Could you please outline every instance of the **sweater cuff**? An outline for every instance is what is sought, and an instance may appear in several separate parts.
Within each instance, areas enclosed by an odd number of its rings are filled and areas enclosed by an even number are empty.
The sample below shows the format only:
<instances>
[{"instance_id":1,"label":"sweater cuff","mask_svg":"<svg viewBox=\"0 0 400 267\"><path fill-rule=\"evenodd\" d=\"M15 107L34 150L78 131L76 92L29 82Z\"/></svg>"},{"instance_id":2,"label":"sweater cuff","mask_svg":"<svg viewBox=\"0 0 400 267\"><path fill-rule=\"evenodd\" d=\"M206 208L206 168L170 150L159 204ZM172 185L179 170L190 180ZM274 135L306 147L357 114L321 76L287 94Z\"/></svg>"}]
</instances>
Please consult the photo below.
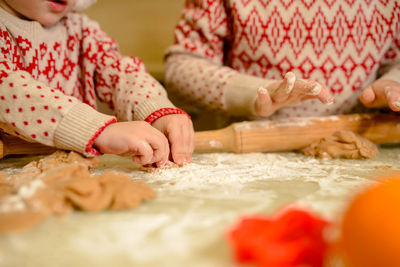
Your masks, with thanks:
<instances>
[{"instance_id":1,"label":"sweater cuff","mask_svg":"<svg viewBox=\"0 0 400 267\"><path fill-rule=\"evenodd\" d=\"M191 119L189 115L184 111L180 109L174 108L165 108L158 110L150 114L150 115L144 120L150 124L152 124L158 119L162 117L167 115L178 114L184 114L190 119Z\"/></svg>"},{"instance_id":2,"label":"sweater cuff","mask_svg":"<svg viewBox=\"0 0 400 267\"><path fill-rule=\"evenodd\" d=\"M165 108L171 108L176 109L176 107L168 100L169 99L164 97L160 97L158 98L154 98L148 99L137 106L136 106L134 110L134 114L133 118L134 120L143 121L148 117L154 112Z\"/></svg>"},{"instance_id":3,"label":"sweater cuff","mask_svg":"<svg viewBox=\"0 0 400 267\"><path fill-rule=\"evenodd\" d=\"M78 103L67 113L59 124L54 135L54 143L57 148L77 151L87 156L95 156L101 154L92 147L94 140L104 129L108 125L116 121L115 117L100 113L88 105L82 103Z\"/></svg>"},{"instance_id":4,"label":"sweater cuff","mask_svg":"<svg viewBox=\"0 0 400 267\"><path fill-rule=\"evenodd\" d=\"M244 74L236 74L231 77L226 83L224 87L225 97L225 104L229 113L234 115L243 116L248 116L255 115L255 103L257 96L257 91L260 87L268 85L268 80Z\"/></svg>"}]
</instances>

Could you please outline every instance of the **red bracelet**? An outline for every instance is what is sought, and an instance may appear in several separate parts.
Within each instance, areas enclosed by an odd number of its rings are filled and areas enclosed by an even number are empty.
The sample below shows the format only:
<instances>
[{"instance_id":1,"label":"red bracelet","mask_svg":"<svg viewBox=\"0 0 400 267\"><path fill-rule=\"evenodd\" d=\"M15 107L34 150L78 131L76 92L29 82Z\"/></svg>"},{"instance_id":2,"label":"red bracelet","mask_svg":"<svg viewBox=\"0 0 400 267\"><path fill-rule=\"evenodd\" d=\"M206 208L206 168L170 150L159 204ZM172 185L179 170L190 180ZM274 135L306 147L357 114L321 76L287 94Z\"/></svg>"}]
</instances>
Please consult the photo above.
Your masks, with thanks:
<instances>
[{"instance_id":1,"label":"red bracelet","mask_svg":"<svg viewBox=\"0 0 400 267\"><path fill-rule=\"evenodd\" d=\"M190 120L190 116L184 111L180 109L174 108L162 108L150 114L144 121L148 122L149 124L153 124L156 120L166 115L177 114L183 114L187 115Z\"/></svg>"}]
</instances>

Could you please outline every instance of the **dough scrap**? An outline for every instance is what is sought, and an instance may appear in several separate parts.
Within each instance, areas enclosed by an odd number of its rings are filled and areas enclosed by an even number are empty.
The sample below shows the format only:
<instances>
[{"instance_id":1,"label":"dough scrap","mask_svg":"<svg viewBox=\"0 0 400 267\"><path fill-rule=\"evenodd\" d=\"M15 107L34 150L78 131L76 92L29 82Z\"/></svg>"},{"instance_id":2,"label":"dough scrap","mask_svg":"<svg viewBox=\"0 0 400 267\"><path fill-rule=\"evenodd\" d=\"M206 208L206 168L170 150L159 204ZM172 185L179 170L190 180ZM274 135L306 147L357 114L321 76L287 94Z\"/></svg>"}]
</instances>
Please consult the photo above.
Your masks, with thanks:
<instances>
[{"instance_id":1,"label":"dough scrap","mask_svg":"<svg viewBox=\"0 0 400 267\"><path fill-rule=\"evenodd\" d=\"M93 174L89 170L98 166L98 159L87 159L74 152L67 153L62 151L58 151L40 160L27 164L18 174L8 177L4 172L0 172L0 233L26 229L34 226L50 216L55 215L63 216L74 210L80 210L88 212L98 212L106 209L117 210L135 208L143 202L155 198L155 193L145 182L135 181L125 174L109 171L99 175Z\"/></svg>"},{"instance_id":2,"label":"dough scrap","mask_svg":"<svg viewBox=\"0 0 400 267\"><path fill-rule=\"evenodd\" d=\"M364 159L371 158L375 157L378 153L378 149L376 145L367 139L360 136L351 131L344 130L333 133L333 135L322 139L300 150L304 155L312 156L322 158L337 158L360 159Z\"/></svg>"},{"instance_id":3,"label":"dough scrap","mask_svg":"<svg viewBox=\"0 0 400 267\"><path fill-rule=\"evenodd\" d=\"M169 161L163 166L161 166L157 167L153 165L147 166L142 166L141 170L149 173L153 173L162 170L174 168L178 168L181 167L177 164L171 161Z\"/></svg>"},{"instance_id":4,"label":"dough scrap","mask_svg":"<svg viewBox=\"0 0 400 267\"><path fill-rule=\"evenodd\" d=\"M50 155L43 158L37 161L33 161L24 166L19 173L8 178L8 183L14 187L18 188L22 185L32 180L42 173L57 168L62 164L67 164L78 163L84 166L88 169L93 169L97 167L99 160L96 158L85 158L79 154L73 151L68 153L63 151L59 150Z\"/></svg>"}]
</instances>

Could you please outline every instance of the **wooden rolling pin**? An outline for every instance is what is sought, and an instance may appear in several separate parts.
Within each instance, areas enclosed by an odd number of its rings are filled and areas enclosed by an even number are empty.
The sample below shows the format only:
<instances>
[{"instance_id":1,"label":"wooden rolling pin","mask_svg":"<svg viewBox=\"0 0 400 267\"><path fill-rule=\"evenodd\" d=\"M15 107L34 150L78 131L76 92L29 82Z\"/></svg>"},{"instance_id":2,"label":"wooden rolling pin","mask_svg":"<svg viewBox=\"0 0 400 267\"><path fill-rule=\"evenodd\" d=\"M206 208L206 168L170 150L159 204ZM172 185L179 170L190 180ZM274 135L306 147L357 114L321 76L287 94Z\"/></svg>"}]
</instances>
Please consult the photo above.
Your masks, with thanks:
<instances>
[{"instance_id":1,"label":"wooden rolling pin","mask_svg":"<svg viewBox=\"0 0 400 267\"><path fill-rule=\"evenodd\" d=\"M0 159L7 155L23 155L25 154L29 155L40 154L49 154L55 151L56 149L52 147L47 146L37 143L31 143L10 135L2 134L0 136Z\"/></svg>"},{"instance_id":2,"label":"wooden rolling pin","mask_svg":"<svg viewBox=\"0 0 400 267\"><path fill-rule=\"evenodd\" d=\"M232 152L237 153L260 152L273 152L297 150L323 138L331 135L335 132L341 130L350 130L368 139L377 144L392 143L400 143L400 115L390 114L353 114L347 115L316 117L312 117L272 121L257 121L234 123L224 129L196 132L195 137L195 152ZM47 154L52 152L56 149L35 143L29 143L13 136L3 135L0 141L0 159L6 155L25 154Z\"/></svg>"},{"instance_id":3,"label":"wooden rolling pin","mask_svg":"<svg viewBox=\"0 0 400 267\"><path fill-rule=\"evenodd\" d=\"M237 153L258 152L269 152L288 151L300 149L322 138L330 136L337 131L342 130L350 130L368 139L377 144L392 143L400 143L400 115L390 114L352 114L348 115L298 118L274 121L256 121L235 123L223 129L210 131L197 132L195 136L195 152L233 152Z\"/></svg>"}]
</instances>

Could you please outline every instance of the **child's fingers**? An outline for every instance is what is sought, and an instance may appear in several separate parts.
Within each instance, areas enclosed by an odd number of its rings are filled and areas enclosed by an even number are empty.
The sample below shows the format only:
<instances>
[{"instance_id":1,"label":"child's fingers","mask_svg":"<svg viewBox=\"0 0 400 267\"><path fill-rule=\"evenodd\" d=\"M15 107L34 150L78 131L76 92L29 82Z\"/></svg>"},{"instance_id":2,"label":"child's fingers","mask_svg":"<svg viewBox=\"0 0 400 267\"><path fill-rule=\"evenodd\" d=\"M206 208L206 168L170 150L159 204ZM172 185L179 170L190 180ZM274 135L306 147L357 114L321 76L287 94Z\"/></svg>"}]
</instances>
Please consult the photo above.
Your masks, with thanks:
<instances>
[{"instance_id":1,"label":"child's fingers","mask_svg":"<svg viewBox=\"0 0 400 267\"><path fill-rule=\"evenodd\" d=\"M156 163L157 167L158 166L166 165L164 164L168 161L169 149L170 148L163 146L165 147L152 147L153 151L153 155L150 163Z\"/></svg>"},{"instance_id":2,"label":"child's fingers","mask_svg":"<svg viewBox=\"0 0 400 267\"><path fill-rule=\"evenodd\" d=\"M163 165L168 159L169 151L169 147L167 138L163 134L154 128L150 128L153 130L152 133L147 136L145 140L138 140L135 145L137 155L133 157L140 161L138 162L143 165L148 164L157 163Z\"/></svg>"},{"instance_id":3,"label":"child's fingers","mask_svg":"<svg viewBox=\"0 0 400 267\"><path fill-rule=\"evenodd\" d=\"M296 77L294 73L290 72L287 72L284 78L272 95L271 94L272 101L278 103L283 102L289 98L289 96L293 89L296 81Z\"/></svg>"},{"instance_id":4,"label":"child's fingers","mask_svg":"<svg viewBox=\"0 0 400 267\"><path fill-rule=\"evenodd\" d=\"M179 165L183 165L192 161L191 156L193 152L194 148L194 133L192 123L190 119L184 118L185 119L180 119L180 123L176 123L173 127L169 128L168 135L169 142L171 147L171 154L173 162Z\"/></svg>"},{"instance_id":5,"label":"child's fingers","mask_svg":"<svg viewBox=\"0 0 400 267\"><path fill-rule=\"evenodd\" d=\"M170 153L169 144L167 139L162 133L159 139L153 138L156 140L153 140L150 144L153 150L153 156L151 160L151 163L155 163L160 166L165 164L168 160L169 154Z\"/></svg>"},{"instance_id":6,"label":"child's fingers","mask_svg":"<svg viewBox=\"0 0 400 267\"><path fill-rule=\"evenodd\" d=\"M320 103L328 104L332 104L334 100L334 99L330 92L323 86L319 84L321 87L320 93L318 95L318 99L322 102Z\"/></svg>"},{"instance_id":7,"label":"child's fingers","mask_svg":"<svg viewBox=\"0 0 400 267\"><path fill-rule=\"evenodd\" d=\"M185 144L186 142L184 135L184 134L181 130L180 133L176 134L177 133L173 134L170 135L171 151L173 162L181 166L182 165L186 163L186 161L187 151L184 151L188 149Z\"/></svg>"},{"instance_id":8,"label":"child's fingers","mask_svg":"<svg viewBox=\"0 0 400 267\"><path fill-rule=\"evenodd\" d=\"M398 96L397 89L389 86L381 86L378 84L373 84L364 89L360 97L360 100L366 107L371 108L377 108L381 107L388 106L392 108L395 104L395 102L398 102Z\"/></svg>"},{"instance_id":9,"label":"child's fingers","mask_svg":"<svg viewBox=\"0 0 400 267\"><path fill-rule=\"evenodd\" d=\"M322 85L319 83L313 80L308 80L300 79L296 81L295 87L295 91L296 91L295 95L302 100L311 99L311 98L315 98L319 99L322 103L327 104L333 103L333 98L329 91Z\"/></svg>"},{"instance_id":10,"label":"child's fingers","mask_svg":"<svg viewBox=\"0 0 400 267\"><path fill-rule=\"evenodd\" d=\"M360 101L367 107L373 107L373 104L376 98L376 96L372 87L373 86L369 86L363 90L360 96Z\"/></svg>"},{"instance_id":11,"label":"child's fingers","mask_svg":"<svg viewBox=\"0 0 400 267\"><path fill-rule=\"evenodd\" d=\"M172 152L172 156L173 162L180 166L182 166L187 163L187 154L182 151L178 151L174 150L176 151ZM175 146L176 148L176 145ZM172 150L172 147L171 148Z\"/></svg>"},{"instance_id":12,"label":"child's fingers","mask_svg":"<svg viewBox=\"0 0 400 267\"><path fill-rule=\"evenodd\" d=\"M400 111L400 88L398 87L386 86L384 89L385 92L388 105L393 111Z\"/></svg>"},{"instance_id":13,"label":"child's fingers","mask_svg":"<svg viewBox=\"0 0 400 267\"><path fill-rule=\"evenodd\" d=\"M157 120L153 125L154 128L159 130L159 132L166 140L167 145L168 149L168 157L174 162L179 165L182 165L188 162L191 162L191 158L194 148L194 134L193 125L191 120L188 116L181 114L170 114L172 115L165 116ZM171 154L169 154L169 146L170 148Z\"/></svg>"},{"instance_id":14,"label":"child's fingers","mask_svg":"<svg viewBox=\"0 0 400 267\"><path fill-rule=\"evenodd\" d=\"M270 115L271 113L272 102L269 94L266 88L260 87L257 92L257 99L255 105L256 115L264 117Z\"/></svg>"},{"instance_id":15,"label":"child's fingers","mask_svg":"<svg viewBox=\"0 0 400 267\"><path fill-rule=\"evenodd\" d=\"M391 109L396 112L400 111L400 84L394 81L390 80L378 80L363 90L360 96L360 100L366 107L373 108L378 108L387 106Z\"/></svg>"},{"instance_id":16,"label":"child's fingers","mask_svg":"<svg viewBox=\"0 0 400 267\"><path fill-rule=\"evenodd\" d=\"M192 154L194 150L195 143L194 142L194 133L192 121L189 119L187 119L187 122L183 124L183 129L182 127L183 132L184 148L184 152L185 158L184 163L188 163L192 162Z\"/></svg>"},{"instance_id":17,"label":"child's fingers","mask_svg":"<svg viewBox=\"0 0 400 267\"><path fill-rule=\"evenodd\" d=\"M187 140L187 142L186 146L188 147L188 152L186 156L186 160L188 163L192 162L192 155L194 151L195 146L194 135L193 125L191 121L190 120L189 130L187 131L189 136Z\"/></svg>"},{"instance_id":18,"label":"child's fingers","mask_svg":"<svg viewBox=\"0 0 400 267\"><path fill-rule=\"evenodd\" d=\"M132 158L134 162L138 163L142 165L150 164L154 162L153 160L152 162L153 154L153 149L151 145L145 141L139 141L136 145L136 149L135 154Z\"/></svg>"},{"instance_id":19,"label":"child's fingers","mask_svg":"<svg viewBox=\"0 0 400 267\"><path fill-rule=\"evenodd\" d=\"M194 132L193 125L192 121L188 118L187 117L186 122L183 123L182 128L183 142L184 158L184 162L182 163L188 163L192 162L192 154L194 150L195 145L194 142ZM172 147L171 145L171 149L172 151Z\"/></svg>"}]
</instances>

